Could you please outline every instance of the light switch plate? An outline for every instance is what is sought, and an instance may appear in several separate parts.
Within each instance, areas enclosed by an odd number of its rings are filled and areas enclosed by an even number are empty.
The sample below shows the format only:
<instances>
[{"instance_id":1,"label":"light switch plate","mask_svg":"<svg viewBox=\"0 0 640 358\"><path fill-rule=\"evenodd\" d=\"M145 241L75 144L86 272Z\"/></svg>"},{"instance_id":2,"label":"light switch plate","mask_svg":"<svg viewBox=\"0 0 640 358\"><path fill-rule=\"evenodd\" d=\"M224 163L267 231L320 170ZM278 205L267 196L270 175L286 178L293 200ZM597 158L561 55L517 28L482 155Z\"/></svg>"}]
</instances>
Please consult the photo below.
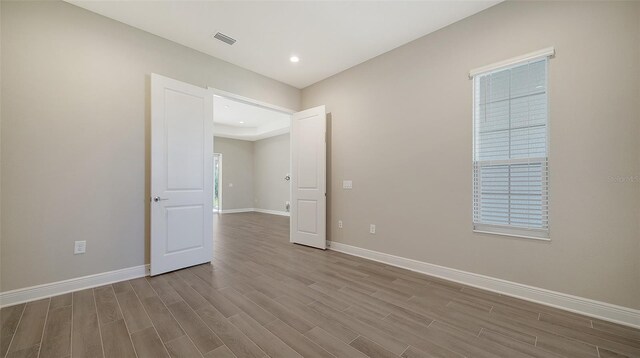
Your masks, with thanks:
<instances>
[{"instance_id":1,"label":"light switch plate","mask_svg":"<svg viewBox=\"0 0 640 358\"><path fill-rule=\"evenodd\" d=\"M84 240L82 241L75 241L74 246L74 254L84 254L86 251L86 241Z\"/></svg>"},{"instance_id":2,"label":"light switch plate","mask_svg":"<svg viewBox=\"0 0 640 358\"><path fill-rule=\"evenodd\" d=\"M353 180L343 180L343 189L352 189L353 186L352 181Z\"/></svg>"},{"instance_id":3,"label":"light switch plate","mask_svg":"<svg viewBox=\"0 0 640 358\"><path fill-rule=\"evenodd\" d=\"M370 224L370 234L375 234L376 232L376 225L374 224Z\"/></svg>"}]
</instances>

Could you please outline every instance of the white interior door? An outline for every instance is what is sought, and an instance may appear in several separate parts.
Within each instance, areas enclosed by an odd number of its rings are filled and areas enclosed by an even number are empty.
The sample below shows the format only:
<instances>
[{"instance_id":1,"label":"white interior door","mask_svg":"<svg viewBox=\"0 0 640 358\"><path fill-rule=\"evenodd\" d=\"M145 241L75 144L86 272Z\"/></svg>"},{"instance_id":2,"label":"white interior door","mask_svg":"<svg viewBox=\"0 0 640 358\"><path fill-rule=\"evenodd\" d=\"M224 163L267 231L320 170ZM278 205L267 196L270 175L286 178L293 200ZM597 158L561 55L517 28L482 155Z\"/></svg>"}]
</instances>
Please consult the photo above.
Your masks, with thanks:
<instances>
[{"instance_id":1,"label":"white interior door","mask_svg":"<svg viewBox=\"0 0 640 358\"><path fill-rule=\"evenodd\" d=\"M326 249L326 115L325 106L319 106L292 115L291 132L291 148L292 164L291 186L292 190L291 201L290 242Z\"/></svg>"},{"instance_id":2,"label":"white interior door","mask_svg":"<svg viewBox=\"0 0 640 358\"><path fill-rule=\"evenodd\" d=\"M151 276L174 270L211 261L212 257L213 213L213 95L209 90L157 75L152 73L151 81Z\"/></svg>"}]
</instances>

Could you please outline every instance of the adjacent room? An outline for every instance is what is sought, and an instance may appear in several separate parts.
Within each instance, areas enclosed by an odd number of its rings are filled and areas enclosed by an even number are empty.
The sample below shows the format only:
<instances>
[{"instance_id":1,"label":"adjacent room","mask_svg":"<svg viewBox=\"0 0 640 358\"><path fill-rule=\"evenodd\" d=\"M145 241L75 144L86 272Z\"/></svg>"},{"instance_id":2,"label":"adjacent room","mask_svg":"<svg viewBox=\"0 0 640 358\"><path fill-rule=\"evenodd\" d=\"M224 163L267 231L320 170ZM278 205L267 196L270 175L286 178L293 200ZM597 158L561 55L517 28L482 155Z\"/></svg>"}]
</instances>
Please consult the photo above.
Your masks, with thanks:
<instances>
[{"instance_id":1,"label":"adjacent room","mask_svg":"<svg viewBox=\"0 0 640 358\"><path fill-rule=\"evenodd\" d=\"M289 113L264 107L258 105L231 99L216 95L214 102L214 211L223 214L249 212L253 211L277 215L289 216L290 202L290 137L289 133L291 117Z\"/></svg>"},{"instance_id":2,"label":"adjacent room","mask_svg":"<svg viewBox=\"0 0 640 358\"><path fill-rule=\"evenodd\" d=\"M0 6L0 358L151 357L349 357L640 357L640 1L433 0L429 1L83 1L1 1Z\"/></svg>"}]
</instances>

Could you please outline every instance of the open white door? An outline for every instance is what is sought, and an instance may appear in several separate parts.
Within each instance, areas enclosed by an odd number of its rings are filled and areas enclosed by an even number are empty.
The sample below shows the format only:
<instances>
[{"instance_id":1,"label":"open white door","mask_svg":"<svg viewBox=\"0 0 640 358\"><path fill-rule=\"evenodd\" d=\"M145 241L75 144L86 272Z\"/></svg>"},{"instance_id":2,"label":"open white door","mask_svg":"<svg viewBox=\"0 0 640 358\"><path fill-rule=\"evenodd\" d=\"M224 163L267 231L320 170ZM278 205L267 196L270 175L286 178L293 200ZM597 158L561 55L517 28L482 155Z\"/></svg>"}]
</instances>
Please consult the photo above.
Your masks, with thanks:
<instances>
[{"instance_id":1,"label":"open white door","mask_svg":"<svg viewBox=\"0 0 640 358\"><path fill-rule=\"evenodd\" d=\"M209 90L157 75L152 73L151 78L151 263L151 276L174 270L212 261L213 209L213 95Z\"/></svg>"},{"instance_id":2,"label":"open white door","mask_svg":"<svg viewBox=\"0 0 640 358\"><path fill-rule=\"evenodd\" d=\"M323 249L326 249L326 143L325 139L326 129L326 115L325 106L320 106L292 114L291 133L291 153L292 158L291 195L290 241L296 243Z\"/></svg>"}]
</instances>

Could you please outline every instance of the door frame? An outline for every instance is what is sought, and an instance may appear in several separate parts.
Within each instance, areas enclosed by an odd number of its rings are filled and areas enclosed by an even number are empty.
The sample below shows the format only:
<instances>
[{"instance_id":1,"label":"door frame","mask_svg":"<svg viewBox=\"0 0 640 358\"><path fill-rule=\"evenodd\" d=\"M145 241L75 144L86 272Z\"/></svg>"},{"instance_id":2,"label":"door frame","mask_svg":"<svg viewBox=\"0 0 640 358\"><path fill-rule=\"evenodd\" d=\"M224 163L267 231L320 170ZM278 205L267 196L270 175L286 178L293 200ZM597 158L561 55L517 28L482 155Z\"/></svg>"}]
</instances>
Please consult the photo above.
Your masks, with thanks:
<instances>
[{"instance_id":1,"label":"door frame","mask_svg":"<svg viewBox=\"0 0 640 358\"><path fill-rule=\"evenodd\" d=\"M291 133L291 129L293 125L293 114L300 112L292 109L275 105L267 102L259 101L259 100L243 96L230 92L225 91L210 86L206 87L212 92L214 97L222 97L252 105L284 113L289 115L289 133ZM293 161L293 147L290 140L289 145L289 172L290 174ZM293 189L289 181L289 199L293 198ZM293 237L289 233L289 242L293 243ZM215 128L213 133L215 136ZM214 144L214 152L215 150L215 142Z\"/></svg>"},{"instance_id":2,"label":"door frame","mask_svg":"<svg viewBox=\"0 0 640 358\"><path fill-rule=\"evenodd\" d=\"M212 92L215 96L219 97L223 97L237 101L243 102L247 104L254 105L268 109L273 110L290 115L291 115L299 111L293 110L292 109L271 104L270 103L257 100L239 95L229 92L218 89L208 86L208 90Z\"/></svg>"},{"instance_id":3,"label":"door frame","mask_svg":"<svg viewBox=\"0 0 640 358\"><path fill-rule=\"evenodd\" d=\"M220 214L222 213L222 192L223 186L222 181L223 183L222 170L223 170L222 165L223 157L222 153L216 153L214 149L214 164L215 162L215 158L218 157L219 171L218 188L215 188L214 189L214 197L215 195L215 190L217 189L218 191L218 208L217 213ZM215 166L214 168L214 186L215 184ZM215 140L214 142L214 147L215 149Z\"/></svg>"},{"instance_id":4,"label":"door frame","mask_svg":"<svg viewBox=\"0 0 640 358\"><path fill-rule=\"evenodd\" d=\"M215 97L222 97L230 99L248 104L257 106L287 114L290 116L290 134L293 123L293 114L300 112L303 110L298 111L288 108L279 106L266 102L243 96L208 86L208 90L212 92ZM292 172L293 152L292 140L290 140L289 174ZM290 181L289 190L289 198L291 199L293 195L291 182ZM289 242L294 243L292 235L290 233ZM215 135L215 128L214 130L214 137Z\"/></svg>"},{"instance_id":5,"label":"door frame","mask_svg":"<svg viewBox=\"0 0 640 358\"><path fill-rule=\"evenodd\" d=\"M208 85L208 90L212 92L215 97L221 97L225 98L268 109L280 112L289 115L290 121L289 128L291 129L293 119L292 114L300 112L292 109L271 104L272 103L265 102L222 90L209 86ZM290 146L289 173L291 173L292 155L291 143ZM289 197L291 200L292 194L292 189L289 181ZM215 151L215 142L214 144L214 153ZM214 129L214 137L215 135L215 127ZM222 210L219 212L222 213ZM214 116L215 119L215 113Z\"/></svg>"}]
</instances>

